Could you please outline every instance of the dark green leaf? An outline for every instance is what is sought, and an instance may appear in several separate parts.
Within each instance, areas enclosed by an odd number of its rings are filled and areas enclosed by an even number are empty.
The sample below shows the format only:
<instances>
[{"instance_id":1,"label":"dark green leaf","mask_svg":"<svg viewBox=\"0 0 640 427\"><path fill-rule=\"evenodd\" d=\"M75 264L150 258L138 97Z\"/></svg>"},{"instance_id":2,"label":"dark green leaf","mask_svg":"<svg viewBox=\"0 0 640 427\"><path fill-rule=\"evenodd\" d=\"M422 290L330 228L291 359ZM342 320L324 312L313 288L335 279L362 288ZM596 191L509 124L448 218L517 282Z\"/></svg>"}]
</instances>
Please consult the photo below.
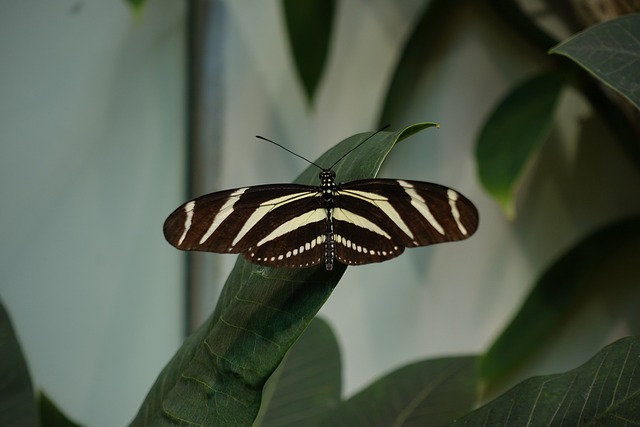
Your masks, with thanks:
<instances>
[{"instance_id":1,"label":"dark green leaf","mask_svg":"<svg viewBox=\"0 0 640 427\"><path fill-rule=\"evenodd\" d=\"M606 347L584 365L565 373L531 378L521 383L493 401L455 422L451 426L490 426L494 425L525 426L627 426L640 424L640 339L636 337L628 337Z\"/></svg>"},{"instance_id":2,"label":"dark green leaf","mask_svg":"<svg viewBox=\"0 0 640 427\"><path fill-rule=\"evenodd\" d=\"M338 427L365 426L369 427L404 426L438 426L447 424L456 417L468 413L473 407L476 401L477 383L476 367L477 357L467 356L429 360L415 363L403 367L385 376L343 403L324 420L321 425Z\"/></svg>"},{"instance_id":3,"label":"dark green leaf","mask_svg":"<svg viewBox=\"0 0 640 427\"><path fill-rule=\"evenodd\" d=\"M319 417L337 405L341 397L341 370L340 355L337 341L329 325L319 318L315 318L301 337L291 349L265 386L260 414L254 425L263 427L278 426L312 426L318 424Z\"/></svg>"},{"instance_id":4,"label":"dark green leaf","mask_svg":"<svg viewBox=\"0 0 640 427\"><path fill-rule=\"evenodd\" d=\"M551 49L549 53L563 55L571 59L604 83L631 101L640 110L640 12L620 17L591 27L573 36Z\"/></svg>"},{"instance_id":5,"label":"dark green leaf","mask_svg":"<svg viewBox=\"0 0 640 427\"><path fill-rule=\"evenodd\" d=\"M502 100L486 122L478 138L476 149L476 160L479 177L482 184L491 196L495 198L509 218L515 217L515 194L517 186L525 171L527 166L535 156L540 146L546 141L552 126L557 102L564 83L557 75L546 74L531 78L519 85Z\"/></svg>"},{"instance_id":6,"label":"dark green leaf","mask_svg":"<svg viewBox=\"0 0 640 427\"><path fill-rule=\"evenodd\" d=\"M214 313L183 345L158 378L134 421L134 425L159 424L169 425L188 422L203 425L250 426L259 409L263 385L329 296L347 267L340 264L328 273L323 266L299 270L270 268L249 264L240 256L224 287ZM418 131L436 125L432 123L420 123L398 132L379 132L359 148L345 158L334 168L339 180L346 181L375 176L386 156L397 142ZM316 163L326 167L330 166L346 152L372 133L351 136L317 159ZM318 169L310 166L295 182L318 184Z\"/></svg>"},{"instance_id":7,"label":"dark green leaf","mask_svg":"<svg viewBox=\"0 0 640 427\"><path fill-rule=\"evenodd\" d=\"M293 58L309 102L312 102L325 65L334 18L335 0L283 0L283 7Z\"/></svg>"},{"instance_id":8,"label":"dark green leaf","mask_svg":"<svg viewBox=\"0 0 640 427\"><path fill-rule=\"evenodd\" d=\"M79 424L72 422L65 414L61 412L55 404L49 399L47 395L42 392L39 392L38 397L38 405L40 413L40 425L43 427L78 427Z\"/></svg>"},{"instance_id":9,"label":"dark green leaf","mask_svg":"<svg viewBox=\"0 0 640 427\"><path fill-rule=\"evenodd\" d=\"M488 382L501 377L521 363L552 334L587 293L600 290L606 287L609 291L618 293L625 292L619 287L630 283L635 285L640 274L640 265L637 261L640 257L640 218L632 218L609 226L594 233L579 243L553 264L540 278L514 318L481 360L480 369L480 376L483 381Z\"/></svg>"},{"instance_id":10,"label":"dark green leaf","mask_svg":"<svg viewBox=\"0 0 640 427\"><path fill-rule=\"evenodd\" d=\"M0 302L0 425L10 425L33 426L38 424L37 412L34 392L27 366L8 314Z\"/></svg>"}]
</instances>

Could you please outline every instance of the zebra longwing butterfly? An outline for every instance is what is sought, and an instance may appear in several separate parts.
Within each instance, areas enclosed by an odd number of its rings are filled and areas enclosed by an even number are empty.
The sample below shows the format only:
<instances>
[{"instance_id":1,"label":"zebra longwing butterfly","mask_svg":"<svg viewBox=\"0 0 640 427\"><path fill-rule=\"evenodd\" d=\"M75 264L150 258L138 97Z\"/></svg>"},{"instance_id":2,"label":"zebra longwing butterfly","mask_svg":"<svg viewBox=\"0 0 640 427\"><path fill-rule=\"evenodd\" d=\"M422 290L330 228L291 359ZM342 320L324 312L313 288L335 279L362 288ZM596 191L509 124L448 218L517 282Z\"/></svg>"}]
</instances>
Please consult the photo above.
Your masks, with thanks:
<instances>
[{"instance_id":1,"label":"zebra longwing butterfly","mask_svg":"<svg viewBox=\"0 0 640 427\"><path fill-rule=\"evenodd\" d=\"M319 168L320 186L293 184L273 184L244 187L207 194L186 203L175 210L164 222L164 234L167 241L178 249L222 253L241 253L249 262L275 267L302 268L314 266L323 262L327 270L332 270L335 260L348 265L358 265L383 261L399 256L405 248L466 239L476 231L478 224L478 214L474 205L464 196L452 189L434 183L394 179L366 179L337 184L333 167L348 154L374 136L377 132L357 144L330 167L325 169L280 145L265 138L260 138L279 146Z\"/></svg>"}]
</instances>

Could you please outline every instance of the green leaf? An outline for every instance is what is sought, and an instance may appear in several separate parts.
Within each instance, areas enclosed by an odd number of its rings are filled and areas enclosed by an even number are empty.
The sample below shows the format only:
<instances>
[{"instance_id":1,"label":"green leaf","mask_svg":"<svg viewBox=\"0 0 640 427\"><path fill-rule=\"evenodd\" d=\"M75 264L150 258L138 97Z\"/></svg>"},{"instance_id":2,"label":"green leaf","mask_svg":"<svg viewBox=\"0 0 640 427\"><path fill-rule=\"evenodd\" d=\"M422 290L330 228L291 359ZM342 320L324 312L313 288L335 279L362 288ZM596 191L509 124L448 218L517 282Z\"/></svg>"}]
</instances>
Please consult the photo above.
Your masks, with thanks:
<instances>
[{"instance_id":1,"label":"green leaf","mask_svg":"<svg viewBox=\"0 0 640 427\"><path fill-rule=\"evenodd\" d=\"M165 368L150 391L132 425L172 425L182 423L205 425L251 425L259 409L263 385L268 378L329 296L347 267L338 263L330 273L322 266L305 269L277 269L249 264L240 256L224 287L214 313L184 344ZM383 161L395 144L412 134L435 124L431 123L419 123L398 132L379 132L359 148L340 161L334 169L339 179L345 181L375 176ZM366 133L349 137L319 158L316 163L327 168L372 133ZM295 182L319 184L317 168L310 166Z\"/></svg>"},{"instance_id":2,"label":"green leaf","mask_svg":"<svg viewBox=\"0 0 640 427\"><path fill-rule=\"evenodd\" d=\"M294 61L309 102L312 102L325 65L333 24L335 8L335 0L283 0L283 9Z\"/></svg>"},{"instance_id":3,"label":"green leaf","mask_svg":"<svg viewBox=\"0 0 640 427\"><path fill-rule=\"evenodd\" d=\"M640 110L640 13L635 13L617 18L591 27L569 38L551 49L549 53L563 55L569 58L607 85L625 97Z\"/></svg>"},{"instance_id":4,"label":"green leaf","mask_svg":"<svg viewBox=\"0 0 640 427\"><path fill-rule=\"evenodd\" d=\"M477 356L465 356L429 360L410 364L388 374L348 400L344 402L323 421L320 425L333 426L371 426L436 426L445 425L455 418L469 412L474 406L476 399L476 368Z\"/></svg>"},{"instance_id":5,"label":"green leaf","mask_svg":"<svg viewBox=\"0 0 640 427\"><path fill-rule=\"evenodd\" d=\"M640 265L637 261L640 257L640 217L634 217L606 227L592 234L579 243L553 264L538 280L533 289L511 322L480 361L480 377L485 382L490 382L503 376L526 360L560 325L564 320L589 292L600 291L605 287L610 293L623 294L622 286L635 286L640 275Z\"/></svg>"},{"instance_id":6,"label":"green leaf","mask_svg":"<svg viewBox=\"0 0 640 427\"><path fill-rule=\"evenodd\" d=\"M28 370L27 364L24 358L18 341L13 329L9 316L2 303L0 303L0 425L13 425L34 426L38 424L38 418L34 392Z\"/></svg>"},{"instance_id":7,"label":"green leaf","mask_svg":"<svg viewBox=\"0 0 640 427\"><path fill-rule=\"evenodd\" d=\"M491 402L451 424L453 426L486 426L490 425L531 426L579 425L584 426L613 426L640 425L640 339L636 337L627 337L606 347L584 365L562 374L534 377L524 381Z\"/></svg>"},{"instance_id":8,"label":"green leaf","mask_svg":"<svg viewBox=\"0 0 640 427\"><path fill-rule=\"evenodd\" d=\"M139 14L144 6L146 2L146 0L125 0L133 10L136 14Z\"/></svg>"},{"instance_id":9,"label":"green leaf","mask_svg":"<svg viewBox=\"0 0 640 427\"><path fill-rule=\"evenodd\" d=\"M317 426L320 416L337 405L341 396L341 371L340 354L337 341L329 325L319 318L315 318L298 341L290 350L281 364L268 381L263 392L263 403L260 409L260 414L254 425L263 427L276 426Z\"/></svg>"},{"instance_id":10,"label":"green leaf","mask_svg":"<svg viewBox=\"0 0 640 427\"><path fill-rule=\"evenodd\" d=\"M447 28L451 20L451 16L460 8L464 1L458 0L430 0L425 6L418 21L404 46L403 51L397 64L391 81L388 88L379 122L380 126L401 121L401 113L406 106L408 101L415 97L416 88L429 65L434 62L439 63L442 59L430 51L433 47L434 40L438 40Z\"/></svg>"},{"instance_id":11,"label":"green leaf","mask_svg":"<svg viewBox=\"0 0 640 427\"><path fill-rule=\"evenodd\" d=\"M508 218L515 218L515 195L517 187L528 165L532 161L541 145L546 141L552 127L556 106L564 83L556 74L544 74L529 79L519 85L508 94L499 104L485 124L479 135L476 147L476 158L478 174L482 184L488 192L500 205Z\"/></svg>"},{"instance_id":12,"label":"green leaf","mask_svg":"<svg viewBox=\"0 0 640 427\"><path fill-rule=\"evenodd\" d=\"M44 392L38 392L38 404L40 415L40 425L44 427L50 426L53 427L78 427L80 424L75 423L68 418L48 397Z\"/></svg>"}]
</instances>

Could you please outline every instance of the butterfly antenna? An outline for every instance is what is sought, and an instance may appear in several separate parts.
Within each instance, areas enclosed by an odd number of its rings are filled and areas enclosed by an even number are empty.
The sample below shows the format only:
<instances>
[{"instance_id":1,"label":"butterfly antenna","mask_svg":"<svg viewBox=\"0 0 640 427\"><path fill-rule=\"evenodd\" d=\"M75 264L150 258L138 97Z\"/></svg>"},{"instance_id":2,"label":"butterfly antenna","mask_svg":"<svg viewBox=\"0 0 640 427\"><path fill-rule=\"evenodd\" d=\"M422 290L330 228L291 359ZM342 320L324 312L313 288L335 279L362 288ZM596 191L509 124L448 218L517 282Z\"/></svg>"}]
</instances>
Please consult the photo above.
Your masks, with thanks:
<instances>
[{"instance_id":1,"label":"butterfly antenna","mask_svg":"<svg viewBox=\"0 0 640 427\"><path fill-rule=\"evenodd\" d=\"M281 148L299 158L304 160L310 164L315 166L321 170L325 170L317 164L302 156L296 153L282 145L276 142L261 136L257 135L256 138L266 141L275 145Z\"/></svg>"},{"instance_id":2,"label":"butterfly antenna","mask_svg":"<svg viewBox=\"0 0 640 427\"><path fill-rule=\"evenodd\" d=\"M328 170L331 170L338 163L348 155L366 142L377 134L388 128L390 125L388 124L383 127L379 129L359 143L354 147L348 151L343 155L328 168Z\"/></svg>"}]
</instances>

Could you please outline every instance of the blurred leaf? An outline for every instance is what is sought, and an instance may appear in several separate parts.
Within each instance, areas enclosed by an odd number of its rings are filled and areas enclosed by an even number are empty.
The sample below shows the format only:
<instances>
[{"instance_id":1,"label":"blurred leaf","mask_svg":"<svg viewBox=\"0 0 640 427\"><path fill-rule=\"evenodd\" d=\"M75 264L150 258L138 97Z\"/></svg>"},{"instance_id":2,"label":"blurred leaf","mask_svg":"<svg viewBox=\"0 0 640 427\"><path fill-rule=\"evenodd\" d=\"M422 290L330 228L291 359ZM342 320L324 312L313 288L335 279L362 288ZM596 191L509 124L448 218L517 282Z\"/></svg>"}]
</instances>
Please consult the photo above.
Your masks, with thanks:
<instances>
[{"instance_id":1,"label":"blurred leaf","mask_svg":"<svg viewBox=\"0 0 640 427\"><path fill-rule=\"evenodd\" d=\"M333 24L335 8L335 0L283 0L283 7L293 58L309 102L312 102L325 65Z\"/></svg>"},{"instance_id":2,"label":"blurred leaf","mask_svg":"<svg viewBox=\"0 0 640 427\"><path fill-rule=\"evenodd\" d=\"M324 419L321 425L337 427L365 426L369 427L404 426L428 426L433 427L447 424L456 417L468 413L474 406L476 400L477 382L476 368L477 356L465 356L427 360L405 366L383 377L339 406Z\"/></svg>"},{"instance_id":3,"label":"blurred leaf","mask_svg":"<svg viewBox=\"0 0 640 427\"><path fill-rule=\"evenodd\" d=\"M40 415L40 425L43 427L77 427L81 425L73 422L63 413L58 408L48 397L44 392L38 392L38 404Z\"/></svg>"},{"instance_id":4,"label":"blurred leaf","mask_svg":"<svg viewBox=\"0 0 640 427\"><path fill-rule=\"evenodd\" d=\"M125 0L134 11L136 14L140 13L146 2L146 0Z\"/></svg>"},{"instance_id":5,"label":"blurred leaf","mask_svg":"<svg viewBox=\"0 0 640 427\"><path fill-rule=\"evenodd\" d=\"M286 356L281 364L268 381L263 392L263 403L260 409L260 414L254 425L263 427L276 426L317 426L320 416L337 405L341 397L341 365L338 344L332 330L326 322L316 317Z\"/></svg>"},{"instance_id":6,"label":"blurred leaf","mask_svg":"<svg viewBox=\"0 0 640 427\"><path fill-rule=\"evenodd\" d=\"M9 316L2 303L0 305L0 425L6 426L10 425L31 426L39 425L35 397L27 365L22 353L19 343L13 329Z\"/></svg>"},{"instance_id":7,"label":"blurred leaf","mask_svg":"<svg viewBox=\"0 0 640 427\"><path fill-rule=\"evenodd\" d=\"M379 126L400 122L399 114L410 100L414 98L416 87L423 77L425 69L434 59L433 45L434 40L438 40L449 24L451 16L466 0L430 0L425 6L410 36L405 44L387 92L379 122Z\"/></svg>"},{"instance_id":8,"label":"blurred leaf","mask_svg":"<svg viewBox=\"0 0 640 427\"><path fill-rule=\"evenodd\" d=\"M640 12L620 17L591 27L567 39L550 50L552 54L564 55L578 64L605 84L631 101L640 110Z\"/></svg>"},{"instance_id":9,"label":"blurred leaf","mask_svg":"<svg viewBox=\"0 0 640 427\"><path fill-rule=\"evenodd\" d=\"M482 184L488 192L500 205L508 218L515 218L515 195L517 186L524 173L540 147L547 139L552 126L557 102L564 83L556 74L544 74L529 79L517 86L502 100L486 122L479 135L476 147L476 160L479 177Z\"/></svg>"},{"instance_id":10,"label":"blurred leaf","mask_svg":"<svg viewBox=\"0 0 640 427\"><path fill-rule=\"evenodd\" d=\"M487 426L491 425L528 426L623 426L640 424L640 339L636 337L627 337L606 347L584 365L562 374L534 377L524 381L501 396L464 417L455 421L451 426Z\"/></svg>"},{"instance_id":11,"label":"blurred leaf","mask_svg":"<svg viewBox=\"0 0 640 427\"><path fill-rule=\"evenodd\" d=\"M630 281L634 287L640 274L640 240L640 217L635 217L603 228L580 242L554 263L539 279L531 292L511 322L482 358L480 364L480 378L486 383L501 377L520 364L554 332L586 294L605 287L612 292L621 293L618 283L626 284Z\"/></svg>"},{"instance_id":12,"label":"blurred leaf","mask_svg":"<svg viewBox=\"0 0 640 427\"><path fill-rule=\"evenodd\" d=\"M203 425L251 425L259 409L263 385L330 295L347 266L338 263L329 273L323 266L305 269L277 269L251 264L239 258L224 287L214 313L183 345L159 376L132 425L193 423ZM435 124L431 123L419 123L398 132L379 132L363 145L344 159L334 169L340 182L375 176L384 160L395 144L412 134ZM349 137L320 157L316 163L327 167L372 133L366 133ZM310 166L295 182L317 185L319 181L317 168Z\"/></svg>"}]
</instances>

